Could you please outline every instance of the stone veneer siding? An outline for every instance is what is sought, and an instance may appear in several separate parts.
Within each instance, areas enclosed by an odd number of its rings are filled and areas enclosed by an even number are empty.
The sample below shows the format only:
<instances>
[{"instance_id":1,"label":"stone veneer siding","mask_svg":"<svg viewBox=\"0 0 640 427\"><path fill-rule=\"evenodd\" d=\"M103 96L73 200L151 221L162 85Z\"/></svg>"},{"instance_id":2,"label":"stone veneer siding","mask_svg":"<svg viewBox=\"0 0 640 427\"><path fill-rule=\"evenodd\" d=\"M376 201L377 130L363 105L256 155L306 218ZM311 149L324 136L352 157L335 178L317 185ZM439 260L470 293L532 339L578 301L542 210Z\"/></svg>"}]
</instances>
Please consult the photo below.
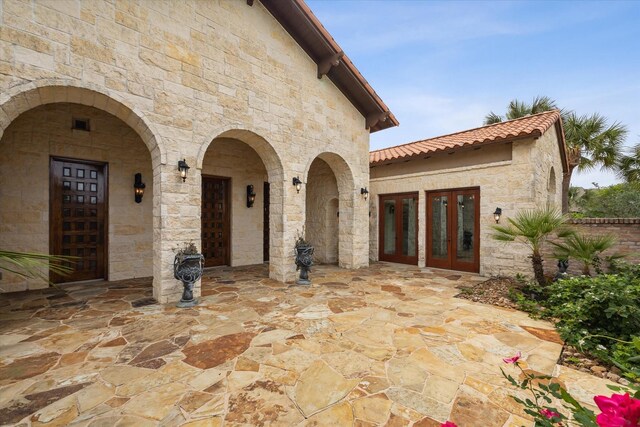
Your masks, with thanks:
<instances>
[{"instance_id":1,"label":"stone veneer siding","mask_svg":"<svg viewBox=\"0 0 640 427\"><path fill-rule=\"evenodd\" d=\"M368 264L367 207L357 191L368 182L368 135L364 118L328 78L316 79L317 66L258 1L251 8L243 1L105 1L24 2L20 0L4 0L0 14L0 134L21 114L39 105L66 102L94 107L120 118L138 134L150 152L153 178L146 181L153 198L153 257L154 296L162 303L179 299L182 285L172 277L173 248L185 241L200 239L200 176L207 147L217 137L236 138L248 144L261 156L269 177L272 195L270 277L283 281L294 279L293 248L296 234L305 224L305 188L298 195L290 182L294 176L306 177L312 159L322 155L337 175L341 207L340 264L345 267L360 267ZM177 172L177 161L184 158L192 168L183 184Z\"/></svg>"},{"instance_id":2,"label":"stone veneer siding","mask_svg":"<svg viewBox=\"0 0 640 427\"><path fill-rule=\"evenodd\" d=\"M601 235L610 234L616 236L616 244L610 249L605 252L602 257L603 261L606 256L617 254L626 255L622 260L632 263L640 263L640 218L584 218L580 219L572 219L569 223L577 232L589 235ZM557 271L557 261L553 254L553 246L547 245L544 252L544 259L545 273L548 275L554 275ZM570 259L569 268L569 274L582 274L582 263ZM595 274L592 267L590 273Z\"/></svg>"},{"instance_id":3,"label":"stone veneer siding","mask_svg":"<svg viewBox=\"0 0 640 427\"><path fill-rule=\"evenodd\" d=\"M503 209L502 224L521 209L529 209L544 206L548 203L560 209L561 205L562 166L555 127L551 127L539 138L527 138L505 143L488 144L476 150L472 148L453 150L403 162L379 165L370 169L370 256L372 260L378 260L378 196L382 194L410 192L418 192L418 266L426 266L426 191L474 187L480 187L480 275L513 275L517 273L532 275L528 249L524 245L517 243L506 244L492 239L493 213L497 206ZM553 168L556 179L550 187L551 168Z\"/></svg>"}]
</instances>

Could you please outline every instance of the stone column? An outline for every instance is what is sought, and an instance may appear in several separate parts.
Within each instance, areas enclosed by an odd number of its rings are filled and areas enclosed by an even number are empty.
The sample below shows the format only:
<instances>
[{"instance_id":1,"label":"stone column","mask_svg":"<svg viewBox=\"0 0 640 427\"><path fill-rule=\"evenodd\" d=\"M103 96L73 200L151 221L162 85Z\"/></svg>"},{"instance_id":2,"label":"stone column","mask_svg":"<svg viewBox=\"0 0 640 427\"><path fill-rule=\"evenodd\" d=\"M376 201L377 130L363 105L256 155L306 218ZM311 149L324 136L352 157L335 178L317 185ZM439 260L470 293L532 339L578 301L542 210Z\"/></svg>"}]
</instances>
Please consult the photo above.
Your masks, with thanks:
<instances>
[{"instance_id":1,"label":"stone column","mask_svg":"<svg viewBox=\"0 0 640 427\"><path fill-rule=\"evenodd\" d=\"M182 283L173 277L173 262L176 249L191 241L201 248L201 174L199 169L192 167L189 171L184 183L177 169L177 158L171 160L166 164L154 168L154 280L153 278L154 298L161 303L178 301L181 296L183 287ZM201 293L200 281L194 285L194 296L198 297ZM195 158L185 158L188 164L195 165Z\"/></svg>"}]
</instances>

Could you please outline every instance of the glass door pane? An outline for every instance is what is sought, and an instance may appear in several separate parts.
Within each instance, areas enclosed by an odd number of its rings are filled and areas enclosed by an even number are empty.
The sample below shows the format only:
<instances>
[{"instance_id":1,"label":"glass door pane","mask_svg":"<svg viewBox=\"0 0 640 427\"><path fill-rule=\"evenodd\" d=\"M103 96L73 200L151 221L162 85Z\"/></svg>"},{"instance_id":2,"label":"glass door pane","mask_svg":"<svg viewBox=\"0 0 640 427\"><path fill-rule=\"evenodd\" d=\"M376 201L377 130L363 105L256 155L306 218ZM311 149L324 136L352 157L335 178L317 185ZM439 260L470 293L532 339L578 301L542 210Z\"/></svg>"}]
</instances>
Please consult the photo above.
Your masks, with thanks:
<instances>
[{"instance_id":1,"label":"glass door pane","mask_svg":"<svg viewBox=\"0 0 640 427\"><path fill-rule=\"evenodd\" d=\"M430 215L431 219L431 258L445 259L449 259L448 242L448 218L447 214L449 198L448 196L438 196L432 198Z\"/></svg>"},{"instance_id":2,"label":"glass door pane","mask_svg":"<svg viewBox=\"0 0 640 427\"><path fill-rule=\"evenodd\" d=\"M473 262L475 250L474 243L474 232L476 205L475 207L476 200L474 194L459 194L456 196L457 202L457 224L456 231L456 260L462 262Z\"/></svg>"},{"instance_id":3,"label":"glass door pane","mask_svg":"<svg viewBox=\"0 0 640 427\"><path fill-rule=\"evenodd\" d=\"M384 200L383 211L383 236L384 240L383 245L383 251L385 255L394 255L396 252L396 218L395 214L396 208L396 204L395 200Z\"/></svg>"},{"instance_id":4,"label":"glass door pane","mask_svg":"<svg viewBox=\"0 0 640 427\"><path fill-rule=\"evenodd\" d=\"M412 198L402 198L402 255L406 256L415 257L416 253L417 232L416 228L417 222L417 212L416 199Z\"/></svg>"}]
</instances>

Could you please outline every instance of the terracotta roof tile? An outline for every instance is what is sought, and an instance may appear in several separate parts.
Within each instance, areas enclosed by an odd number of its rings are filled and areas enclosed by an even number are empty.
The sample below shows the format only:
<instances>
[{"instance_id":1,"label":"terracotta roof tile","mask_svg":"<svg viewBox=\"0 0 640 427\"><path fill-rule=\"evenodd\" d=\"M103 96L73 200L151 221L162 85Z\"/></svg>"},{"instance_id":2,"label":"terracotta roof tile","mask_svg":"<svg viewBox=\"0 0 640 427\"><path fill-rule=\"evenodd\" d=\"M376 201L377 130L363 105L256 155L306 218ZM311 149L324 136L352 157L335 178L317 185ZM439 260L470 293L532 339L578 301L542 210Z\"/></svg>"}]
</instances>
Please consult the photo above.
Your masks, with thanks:
<instances>
[{"instance_id":1,"label":"terracotta roof tile","mask_svg":"<svg viewBox=\"0 0 640 427\"><path fill-rule=\"evenodd\" d=\"M513 120L490 125L432 138L373 151L370 152L370 164L422 155L435 152L454 149L466 146L505 141L521 137L540 136L560 119L560 113L557 109Z\"/></svg>"}]
</instances>

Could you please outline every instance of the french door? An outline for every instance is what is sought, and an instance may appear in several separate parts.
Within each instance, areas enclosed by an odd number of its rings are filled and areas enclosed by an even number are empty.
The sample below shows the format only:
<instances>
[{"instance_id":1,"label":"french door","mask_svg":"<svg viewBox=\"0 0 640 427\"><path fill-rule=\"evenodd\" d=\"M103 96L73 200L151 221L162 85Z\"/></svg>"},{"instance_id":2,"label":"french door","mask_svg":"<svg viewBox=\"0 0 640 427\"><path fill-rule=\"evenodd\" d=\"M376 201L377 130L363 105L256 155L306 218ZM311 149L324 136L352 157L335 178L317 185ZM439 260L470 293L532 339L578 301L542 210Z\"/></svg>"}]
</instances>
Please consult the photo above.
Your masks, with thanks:
<instances>
[{"instance_id":1,"label":"french door","mask_svg":"<svg viewBox=\"0 0 640 427\"><path fill-rule=\"evenodd\" d=\"M470 188L427 192L427 213L426 217L427 227L427 244L426 265L432 267L473 272L479 272L479 228L480 194L479 188Z\"/></svg>"},{"instance_id":2,"label":"french door","mask_svg":"<svg viewBox=\"0 0 640 427\"><path fill-rule=\"evenodd\" d=\"M418 243L417 239L418 229L418 217L417 213L418 203L418 193L407 193L403 194L379 195L379 260L409 264L418 264Z\"/></svg>"},{"instance_id":3,"label":"french door","mask_svg":"<svg viewBox=\"0 0 640 427\"><path fill-rule=\"evenodd\" d=\"M60 255L76 257L69 266L74 269L70 274L62 276L51 273L50 281L57 283L90 280L106 278L106 264L107 190L107 164L93 162L59 158L51 158L50 165L50 251L52 255Z\"/></svg>"},{"instance_id":4,"label":"french door","mask_svg":"<svg viewBox=\"0 0 640 427\"><path fill-rule=\"evenodd\" d=\"M230 264L230 204L229 200L230 180L229 178L202 176L202 197L201 228L202 252L205 258L204 267L212 267Z\"/></svg>"}]
</instances>

